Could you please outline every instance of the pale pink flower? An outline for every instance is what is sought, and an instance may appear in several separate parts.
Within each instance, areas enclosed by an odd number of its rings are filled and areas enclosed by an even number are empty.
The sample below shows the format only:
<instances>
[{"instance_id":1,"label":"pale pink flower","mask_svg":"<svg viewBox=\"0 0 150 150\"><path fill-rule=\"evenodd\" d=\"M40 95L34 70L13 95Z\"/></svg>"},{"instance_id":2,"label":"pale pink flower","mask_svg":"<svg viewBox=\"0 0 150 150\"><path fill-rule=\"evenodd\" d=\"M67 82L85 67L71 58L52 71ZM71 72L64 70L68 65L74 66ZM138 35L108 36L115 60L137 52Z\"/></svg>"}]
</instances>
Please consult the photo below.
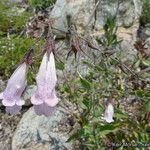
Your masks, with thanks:
<instances>
[{"instance_id":1,"label":"pale pink flower","mask_svg":"<svg viewBox=\"0 0 150 150\"><path fill-rule=\"evenodd\" d=\"M18 114L25 102L21 99L21 96L27 84L26 76L28 67L26 63L25 62L23 63L17 68L8 81L6 88L1 94L0 92L0 99L2 99L2 102L5 107L6 105L6 112L11 114L13 115Z\"/></svg>"},{"instance_id":2,"label":"pale pink flower","mask_svg":"<svg viewBox=\"0 0 150 150\"><path fill-rule=\"evenodd\" d=\"M39 71L36 78L37 85L37 89L35 93L31 98L31 101L34 106L35 111L38 115L42 115L49 116L53 112L54 108L58 102L58 98L57 98L55 90L55 86L57 81L56 73L55 64L54 56L52 52L50 54L47 52L46 52L43 57L39 70Z\"/></svg>"},{"instance_id":3,"label":"pale pink flower","mask_svg":"<svg viewBox=\"0 0 150 150\"><path fill-rule=\"evenodd\" d=\"M114 122L113 118L114 112L114 108L112 104L110 103L108 103L108 104L105 111L104 116L104 118L103 119L107 122L109 123Z\"/></svg>"}]
</instances>

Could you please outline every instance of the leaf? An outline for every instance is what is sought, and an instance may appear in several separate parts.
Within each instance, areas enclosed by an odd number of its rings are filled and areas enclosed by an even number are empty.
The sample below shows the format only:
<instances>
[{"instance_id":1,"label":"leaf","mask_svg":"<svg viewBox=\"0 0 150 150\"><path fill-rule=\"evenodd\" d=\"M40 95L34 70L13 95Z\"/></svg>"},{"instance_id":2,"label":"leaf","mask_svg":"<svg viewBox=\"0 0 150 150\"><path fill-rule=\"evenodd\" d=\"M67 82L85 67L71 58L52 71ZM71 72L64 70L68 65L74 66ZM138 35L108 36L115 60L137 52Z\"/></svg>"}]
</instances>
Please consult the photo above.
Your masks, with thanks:
<instances>
[{"instance_id":1,"label":"leaf","mask_svg":"<svg viewBox=\"0 0 150 150\"><path fill-rule=\"evenodd\" d=\"M141 60L138 60L134 65L135 68L138 68L141 62Z\"/></svg>"},{"instance_id":2,"label":"leaf","mask_svg":"<svg viewBox=\"0 0 150 150\"><path fill-rule=\"evenodd\" d=\"M91 103L90 104L90 100L86 99L85 100L84 98L83 103L87 108L89 108Z\"/></svg>"},{"instance_id":3,"label":"leaf","mask_svg":"<svg viewBox=\"0 0 150 150\"><path fill-rule=\"evenodd\" d=\"M147 60L142 60L142 63L146 66L150 66L150 60L149 59Z\"/></svg>"},{"instance_id":4,"label":"leaf","mask_svg":"<svg viewBox=\"0 0 150 150\"><path fill-rule=\"evenodd\" d=\"M69 139L65 142L70 142L77 139L81 138L84 134L84 129L83 128L81 129L69 137Z\"/></svg>"},{"instance_id":5,"label":"leaf","mask_svg":"<svg viewBox=\"0 0 150 150\"><path fill-rule=\"evenodd\" d=\"M119 127L123 125L124 124L119 123L121 124L115 124L111 123L113 124L108 124L100 126L99 127L100 135L103 136L104 136L111 132L116 132L114 131L121 129Z\"/></svg>"},{"instance_id":6,"label":"leaf","mask_svg":"<svg viewBox=\"0 0 150 150\"><path fill-rule=\"evenodd\" d=\"M63 62L57 62L56 64L56 68L60 70L64 70L65 66Z\"/></svg>"},{"instance_id":7,"label":"leaf","mask_svg":"<svg viewBox=\"0 0 150 150\"><path fill-rule=\"evenodd\" d=\"M94 67L98 70L96 71L102 72L100 71L104 71L104 70L101 66L97 65Z\"/></svg>"},{"instance_id":8,"label":"leaf","mask_svg":"<svg viewBox=\"0 0 150 150\"><path fill-rule=\"evenodd\" d=\"M145 110L148 112L150 112L150 102L149 100L146 104L145 102Z\"/></svg>"},{"instance_id":9,"label":"leaf","mask_svg":"<svg viewBox=\"0 0 150 150\"><path fill-rule=\"evenodd\" d=\"M82 85L85 89L90 90L91 89L91 85L89 81L88 81L84 78L78 73L80 80L80 81Z\"/></svg>"},{"instance_id":10,"label":"leaf","mask_svg":"<svg viewBox=\"0 0 150 150\"><path fill-rule=\"evenodd\" d=\"M145 93L143 90L138 90L137 92L136 90L136 95L141 98L143 98Z\"/></svg>"},{"instance_id":11,"label":"leaf","mask_svg":"<svg viewBox=\"0 0 150 150\"><path fill-rule=\"evenodd\" d=\"M93 64L91 62L87 61L83 61L83 65L84 64L90 67L93 67Z\"/></svg>"},{"instance_id":12,"label":"leaf","mask_svg":"<svg viewBox=\"0 0 150 150\"><path fill-rule=\"evenodd\" d=\"M150 98L150 93L143 90L137 90L136 93L137 96L141 98L146 97L146 98Z\"/></svg>"},{"instance_id":13,"label":"leaf","mask_svg":"<svg viewBox=\"0 0 150 150\"><path fill-rule=\"evenodd\" d=\"M120 111L119 109L115 109L115 112L114 117L118 118L119 119L128 118L128 116Z\"/></svg>"},{"instance_id":14,"label":"leaf","mask_svg":"<svg viewBox=\"0 0 150 150\"><path fill-rule=\"evenodd\" d=\"M83 101L79 99L78 102L78 103L82 109L87 109L87 107L83 102Z\"/></svg>"}]
</instances>

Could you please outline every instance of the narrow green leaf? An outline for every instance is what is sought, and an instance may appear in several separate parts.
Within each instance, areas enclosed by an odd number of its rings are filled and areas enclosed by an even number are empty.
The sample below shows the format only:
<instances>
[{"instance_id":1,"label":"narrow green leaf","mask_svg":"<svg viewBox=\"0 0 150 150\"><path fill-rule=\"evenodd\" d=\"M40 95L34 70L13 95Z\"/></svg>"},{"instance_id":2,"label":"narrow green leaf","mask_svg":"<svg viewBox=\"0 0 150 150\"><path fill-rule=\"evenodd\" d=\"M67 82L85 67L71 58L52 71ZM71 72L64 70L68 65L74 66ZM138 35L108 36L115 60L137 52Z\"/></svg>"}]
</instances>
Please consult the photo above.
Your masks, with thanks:
<instances>
[{"instance_id":1,"label":"narrow green leaf","mask_svg":"<svg viewBox=\"0 0 150 150\"><path fill-rule=\"evenodd\" d=\"M81 129L75 133L69 137L69 139L65 142L70 142L77 139L81 138L84 134L84 129Z\"/></svg>"},{"instance_id":2,"label":"narrow green leaf","mask_svg":"<svg viewBox=\"0 0 150 150\"><path fill-rule=\"evenodd\" d=\"M85 89L90 90L91 89L91 85L89 81L88 81L84 78L78 73L80 80L80 81L82 85Z\"/></svg>"},{"instance_id":3,"label":"narrow green leaf","mask_svg":"<svg viewBox=\"0 0 150 150\"><path fill-rule=\"evenodd\" d=\"M150 60L143 60L142 63L146 66L150 66Z\"/></svg>"}]
</instances>

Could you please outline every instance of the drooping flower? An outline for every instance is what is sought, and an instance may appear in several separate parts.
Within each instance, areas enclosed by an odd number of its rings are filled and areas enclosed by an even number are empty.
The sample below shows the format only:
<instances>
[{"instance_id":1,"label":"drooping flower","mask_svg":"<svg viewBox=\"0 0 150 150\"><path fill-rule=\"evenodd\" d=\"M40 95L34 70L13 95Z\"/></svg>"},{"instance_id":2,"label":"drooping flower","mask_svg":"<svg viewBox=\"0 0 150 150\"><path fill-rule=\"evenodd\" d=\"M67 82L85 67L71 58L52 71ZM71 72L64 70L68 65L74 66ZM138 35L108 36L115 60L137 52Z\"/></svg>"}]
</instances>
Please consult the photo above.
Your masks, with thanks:
<instances>
[{"instance_id":1,"label":"drooping flower","mask_svg":"<svg viewBox=\"0 0 150 150\"><path fill-rule=\"evenodd\" d=\"M108 104L105 111L104 116L104 118L103 119L107 122L109 123L114 122L113 118L114 112L114 108L112 104L110 103L108 103Z\"/></svg>"},{"instance_id":2,"label":"drooping flower","mask_svg":"<svg viewBox=\"0 0 150 150\"><path fill-rule=\"evenodd\" d=\"M55 86L57 81L55 65L55 62L53 52L47 53L49 52L45 52L40 66L39 71L36 78L37 86L36 92L34 94L31 98L31 101L34 106L34 109L37 114L40 115L50 116L54 110L54 106L56 106L58 102L58 98L57 98L55 90Z\"/></svg>"},{"instance_id":3,"label":"drooping flower","mask_svg":"<svg viewBox=\"0 0 150 150\"><path fill-rule=\"evenodd\" d=\"M26 76L28 68L27 64L24 61L15 71L12 75L8 81L6 88L1 94L0 92L0 99L2 99L2 103L5 107L6 105L6 112L11 114L13 115L18 114L25 102L21 99L21 96L27 84Z\"/></svg>"}]
</instances>

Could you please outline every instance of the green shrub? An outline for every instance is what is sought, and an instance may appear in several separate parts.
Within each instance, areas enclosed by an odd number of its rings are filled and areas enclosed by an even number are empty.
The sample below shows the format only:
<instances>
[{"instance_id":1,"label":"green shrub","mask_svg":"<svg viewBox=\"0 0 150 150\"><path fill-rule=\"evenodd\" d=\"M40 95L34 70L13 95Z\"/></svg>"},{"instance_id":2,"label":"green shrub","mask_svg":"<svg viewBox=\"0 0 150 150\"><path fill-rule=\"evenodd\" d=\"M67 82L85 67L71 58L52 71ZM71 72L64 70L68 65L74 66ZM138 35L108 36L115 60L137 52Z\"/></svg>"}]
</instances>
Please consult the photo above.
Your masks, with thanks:
<instances>
[{"instance_id":1,"label":"green shrub","mask_svg":"<svg viewBox=\"0 0 150 150\"><path fill-rule=\"evenodd\" d=\"M44 10L50 6L55 3L56 0L28 0L29 5L35 9L36 11L43 10Z\"/></svg>"},{"instance_id":2,"label":"green shrub","mask_svg":"<svg viewBox=\"0 0 150 150\"><path fill-rule=\"evenodd\" d=\"M106 22L103 28L104 28L104 33L105 31L103 38L97 38L97 42L105 48L107 47L114 46L121 42L122 41L118 41L116 33L116 22L115 18L108 18L107 17Z\"/></svg>"},{"instance_id":3,"label":"green shrub","mask_svg":"<svg viewBox=\"0 0 150 150\"><path fill-rule=\"evenodd\" d=\"M126 86L130 84L131 77L118 69L117 69L115 61L108 58L104 58L98 64L94 64L90 62L83 61L88 67L89 73L86 77L82 77L80 74L73 79L64 83L60 86L60 90L63 96L75 105L80 113L78 114L73 113L72 117L76 120L80 126L76 132L67 140L69 141L74 141L79 140L84 148L88 150L99 150L104 149L112 143L118 143L118 146L114 146L110 147L116 149L126 149L127 147L121 143L131 144L130 148L134 150L136 143L140 148L144 147L141 145L149 142L149 137L148 116L150 109L150 95L148 90L136 90L131 87L126 90ZM135 112L133 111L131 112L135 114L130 115L121 111L120 104L119 100L123 99L126 100L130 94L134 96L138 99L140 104L139 111ZM115 103L119 105L115 107L114 122L109 124L102 120L102 115L104 112L104 105L103 107L104 100L109 99L111 94ZM120 79L124 81L130 81L120 83ZM132 105L131 103L127 105Z\"/></svg>"},{"instance_id":4,"label":"green shrub","mask_svg":"<svg viewBox=\"0 0 150 150\"><path fill-rule=\"evenodd\" d=\"M145 81L148 77L144 75L150 75L150 73L144 73L141 77L136 74L137 70L141 69L139 65L136 63L136 67L130 68L120 60L119 56L112 55L96 54L98 55L94 62L84 60L83 64L87 66L88 74L83 78L80 73L76 73L71 79L67 78L66 81L59 86L62 95L77 107L78 113L75 113L70 110L72 113L72 117L78 124L78 129L67 141L80 141L81 147L87 150L96 150L114 149L118 150L123 149L136 149L136 145L140 149L144 149L143 145L149 143L149 125L148 121L150 109L150 95L149 90L145 85L145 87L141 84L149 84ZM121 42L117 40L117 36L115 32L115 19L107 19L106 23L104 27L104 37L96 39L99 44L104 47L104 51L111 47L115 48ZM108 100L112 100L115 104L114 122L110 123L107 123L102 119L104 111L104 103ZM142 63L149 68L150 65L149 58L137 58L135 62L141 61L138 64ZM130 96L135 97L135 101L138 101L138 105L136 106L136 110L133 109L133 102L128 103ZM130 63L131 67L135 64ZM133 113L128 113L129 110ZM116 146L112 145L116 143Z\"/></svg>"},{"instance_id":5,"label":"green shrub","mask_svg":"<svg viewBox=\"0 0 150 150\"><path fill-rule=\"evenodd\" d=\"M35 40L33 39L28 38L24 37L21 38L16 36L17 35L12 35L14 36L10 36L10 38L6 37L0 39L0 75L3 80L6 79L8 79L14 70L22 59L24 55L27 51L35 42ZM36 59L33 65L33 69L30 69L29 74L29 80L30 84L31 82L32 84L35 79L34 78L36 74L32 73L35 71L37 71L37 67L39 66L40 60L38 59ZM43 43L42 39L37 46L35 46L34 50L34 54L35 56L42 52L41 49L41 48L39 45L43 44Z\"/></svg>"},{"instance_id":6,"label":"green shrub","mask_svg":"<svg viewBox=\"0 0 150 150\"><path fill-rule=\"evenodd\" d=\"M143 26L149 23L150 23L150 1L148 0L144 0L143 5L142 16L141 14L140 21L141 25Z\"/></svg>"},{"instance_id":7,"label":"green shrub","mask_svg":"<svg viewBox=\"0 0 150 150\"><path fill-rule=\"evenodd\" d=\"M5 1L0 1L0 29L1 35L2 35L9 31L7 30L12 30L14 32L21 32L26 23L28 19L31 15L31 13L27 12L20 8L19 8L12 3L11 3L7 0L3 0Z\"/></svg>"}]
</instances>

